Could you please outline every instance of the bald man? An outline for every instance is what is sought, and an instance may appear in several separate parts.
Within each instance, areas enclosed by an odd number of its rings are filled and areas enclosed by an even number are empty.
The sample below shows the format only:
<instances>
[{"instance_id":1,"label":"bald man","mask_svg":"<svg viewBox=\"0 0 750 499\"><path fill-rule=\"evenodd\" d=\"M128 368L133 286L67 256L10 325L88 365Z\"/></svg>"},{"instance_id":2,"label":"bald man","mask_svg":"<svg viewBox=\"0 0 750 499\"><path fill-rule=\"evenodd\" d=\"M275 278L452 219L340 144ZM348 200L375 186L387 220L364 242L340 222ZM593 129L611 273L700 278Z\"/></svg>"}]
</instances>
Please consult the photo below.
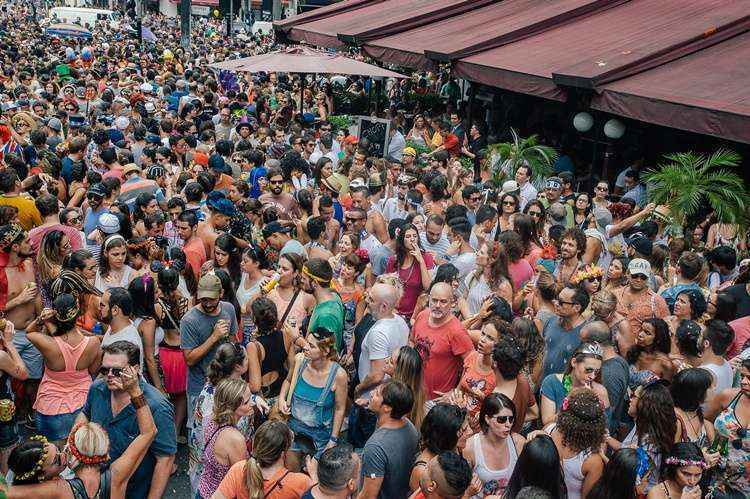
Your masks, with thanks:
<instances>
[{"instance_id":1,"label":"bald man","mask_svg":"<svg viewBox=\"0 0 750 499\"><path fill-rule=\"evenodd\" d=\"M431 401L437 397L452 390L457 386L463 365L463 360L475 349L467 331L452 312L453 296L453 287L445 282L432 285L429 295L429 307L418 314L413 326L411 341L420 354L423 363L426 398Z\"/></svg>"},{"instance_id":2,"label":"bald man","mask_svg":"<svg viewBox=\"0 0 750 499\"><path fill-rule=\"evenodd\" d=\"M360 356L358 360L358 371L360 382L355 389L355 397L369 398L369 392L383 382L385 374L384 369L386 361L393 353L408 343L409 327L404 319L394 311L398 300L398 290L393 286L383 283L376 283L370 290L365 299L370 312L376 321L363 339Z\"/></svg>"}]
</instances>

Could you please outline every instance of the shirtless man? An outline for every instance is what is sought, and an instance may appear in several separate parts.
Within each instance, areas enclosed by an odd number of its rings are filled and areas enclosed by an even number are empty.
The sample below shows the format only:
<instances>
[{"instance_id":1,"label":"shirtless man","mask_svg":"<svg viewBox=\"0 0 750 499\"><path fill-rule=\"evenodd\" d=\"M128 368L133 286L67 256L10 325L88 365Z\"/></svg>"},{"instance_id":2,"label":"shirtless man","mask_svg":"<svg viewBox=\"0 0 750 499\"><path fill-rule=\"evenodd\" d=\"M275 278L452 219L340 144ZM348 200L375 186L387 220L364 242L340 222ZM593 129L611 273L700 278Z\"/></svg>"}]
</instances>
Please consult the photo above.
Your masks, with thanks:
<instances>
[{"instance_id":1,"label":"shirtless man","mask_svg":"<svg viewBox=\"0 0 750 499\"><path fill-rule=\"evenodd\" d=\"M209 212L209 216L208 220L198 223L197 232L197 236L202 240L206 250L207 259L213 258L213 250L215 241L221 234L227 230L231 217L235 215L235 207L228 199L222 198L217 200L208 202L206 206Z\"/></svg>"},{"instance_id":2,"label":"shirtless man","mask_svg":"<svg viewBox=\"0 0 750 499\"><path fill-rule=\"evenodd\" d=\"M10 224L0 227L0 260L4 261L0 266L0 288L0 300L4 296L6 300L4 304L5 318L14 324L15 329L13 344L24 362L28 373L28 379L24 384L25 394L23 406L19 407L20 421L24 416L33 425L33 413L30 406L36 398L36 392L43 374L43 356L27 339L25 329L39 314L42 309L41 297L35 283L32 259L34 255L27 233L18 224Z\"/></svg>"},{"instance_id":3,"label":"shirtless man","mask_svg":"<svg viewBox=\"0 0 750 499\"><path fill-rule=\"evenodd\" d=\"M319 213L325 222L326 226L324 238L324 244L329 251L332 251L341 229L341 224L334 217L335 210L333 205L333 201L331 197L327 195L322 195L315 200L319 207Z\"/></svg>"},{"instance_id":4,"label":"shirtless man","mask_svg":"<svg viewBox=\"0 0 750 499\"><path fill-rule=\"evenodd\" d=\"M381 212L372 208L369 197L369 189L365 186L361 187L357 187L351 190L352 202L352 207L364 209L367 214L367 220L365 225L365 229L368 234L374 234L381 244L388 242L387 224Z\"/></svg>"}]
</instances>

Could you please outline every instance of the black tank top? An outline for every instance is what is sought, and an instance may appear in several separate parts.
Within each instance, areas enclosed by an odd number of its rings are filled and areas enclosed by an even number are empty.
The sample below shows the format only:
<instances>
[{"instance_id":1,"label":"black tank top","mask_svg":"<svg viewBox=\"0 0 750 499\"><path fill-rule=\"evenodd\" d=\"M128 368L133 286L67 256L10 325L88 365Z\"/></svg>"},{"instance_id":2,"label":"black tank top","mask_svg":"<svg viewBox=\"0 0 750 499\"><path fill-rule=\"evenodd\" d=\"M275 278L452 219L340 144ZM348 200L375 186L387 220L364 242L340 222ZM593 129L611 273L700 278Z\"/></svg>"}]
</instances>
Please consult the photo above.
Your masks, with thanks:
<instances>
[{"instance_id":1,"label":"black tank top","mask_svg":"<svg viewBox=\"0 0 750 499\"><path fill-rule=\"evenodd\" d=\"M261 376L273 372L277 372L278 377L271 385L262 388L262 393L265 398L270 398L278 396L282 384L287 375L287 370L284 364L287 358L287 352L285 347L283 335L281 331L277 330L269 334L257 336L257 341L262 345L265 355L261 365Z\"/></svg>"},{"instance_id":2,"label":"black tank top","mask_svg":"<svg viewBox=\"0 0 750 499\"><path fill-rule=\"evenodd\" d=\"M84 484L80 478L75 478L67 480L72 492L74 499L110 499L111 477L110 469L108 468L100 474L100 483L98 491L93 497L89 497L86 491Z\"/></svg>"}]
</instances>

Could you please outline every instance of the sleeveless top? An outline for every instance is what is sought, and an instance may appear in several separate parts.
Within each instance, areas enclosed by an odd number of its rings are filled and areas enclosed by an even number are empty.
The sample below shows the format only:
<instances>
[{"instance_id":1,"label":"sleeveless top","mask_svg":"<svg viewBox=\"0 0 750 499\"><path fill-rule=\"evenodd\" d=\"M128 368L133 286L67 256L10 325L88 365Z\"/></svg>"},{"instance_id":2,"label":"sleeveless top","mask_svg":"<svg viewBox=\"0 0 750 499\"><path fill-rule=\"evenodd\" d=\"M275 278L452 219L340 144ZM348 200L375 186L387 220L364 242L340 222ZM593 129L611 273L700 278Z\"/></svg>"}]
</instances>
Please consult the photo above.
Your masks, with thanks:
<instances>
[{"instance_id":1,"label":"sleeveless top","mask_svg":"<svg viewBox=\"0 0 750 499\"><path fill-rule=\"evenodd\" d=\"M202 498L207 499L211 497L217 489L222 480L230 469L230 465L221 464L216 460L216 456L214 450L216 440L223 430L233 427L230 425L216 426L215 422L211 419L206 426L204 435L208 435L203 452L203 470L200 478L199 491Z\"/></svg>"},{"instance_id":2,"label":"sleeveless top","mask_svg":"<svg viewBox=\"0 0 750 499\"><path fill-rule=\"evenodd\" d=\"M164 330L161 326L157 325L154 332L154 351L155 349L154 355L158 357L159 351L159 346L162 342L164 338L165 334L164 335ZM140 317L136 317L132 322L134 327L138 330L140 323L144 320Z\"/></svg>"},{"instance_id":3,"label":"sleeveless top","mask_svg":"<svg viewBox=\"0 0 750 499\"><path fill-rule=\"evenodd\" d=\"M84 352L91 337L84 337L76 346L71 346L59 337L53 337L64 359L65 367L63 371L56 371L46 368L39 386L37 398L33 408L42 414L48 416L71 413L84 406L91 383L91 376L87 369L77 370L76 366Z\"/></svg>"},{"instance_id":4,"label":"sleeveless top","mask_svg":"<svg viewBox=\"0 0 750 499\"><path fill-rule=\"evenodd\" d=\"M111 479L111 472L109 468L100 473L100 482L98 491L93 497L89 497L86 490L83 482L80 478L76 477L75 478L66 480L70 487L74 499L110 499Z\"/></svg>"},{"instance_id":5,"label":"sleeveless top","mask_svg":"<svg viewBox=\"0 0 750 499\"><path fill-rule=\"evenodd\" d=\"M722 412L716 417L714 424L717 435L728 440L726 458L721 459L727 464L720 471L717 477L718 484L725 488L730 488L739 492L746 497L750 497L750 480L744 470L746 462L750 460L750 432L740 424L736 414L736 407L743 392L739 392Z\"/></svg>"},{"instance_id":6,"label":"sleeveless top","mask_svg":"<svg viewBox=\"0 0 750 499\"><path fill-rule=\"evenodd\" d=\"M287 353L282 332L276 329L274 332L264 335L257 335L256 340L262 345L265 354L260 367L261 375L273 372L278 372L278 378L270 385L261 389L264 398L270 398L278 396L280 391L281 386L287 375L287 370L284 364L287 357Z\"/></svg>"},{"instance_id":7,"label":"sleeveless top","mask_svg":"<svg viewBox=\"0 0 750 499\"><path fill-rule=\"evenodd\" d=\"M582 487L585 477L582 471L582 467L585 461L591 454L591 450L587 449L582 451L570 458L562 459L562 466L564 474L564 478L568 496L568 499L582 499ZM544 430L549 436L554 431L556 424L553 424Z\"/></svg>"},{"instance_id":8,"label":"sleeveless top","mask_svg":"<svg viewBox=\"0 0 750 499\"><path fill-rule=\"evenodd\" d=\"M128 265L125 265L121 279L119 282L105 282L105 281L101 274L97 271L94 284L96 288L103 292L111 288L116 287L122 287L127 289L131 279L133 278L134 269Z\"/></svg>"},{"instance_id":9,"label":"sleeveless top","mask_svg":"<svg viewBox=\"0 0 750 499\"><path fill-rule=\"evenodd\" d=\"M483 483L483 489L471 499L480 499L485 496L492 495L502 496L513 472L518 457L514 442L511 435L508 436L507 443L508 464L505 468L498 470L491 469L487 466L481 444L481 432L472 436L466 444L471 445L473 449L475 462L474 471Z\"/></svg>"}]
</instances>

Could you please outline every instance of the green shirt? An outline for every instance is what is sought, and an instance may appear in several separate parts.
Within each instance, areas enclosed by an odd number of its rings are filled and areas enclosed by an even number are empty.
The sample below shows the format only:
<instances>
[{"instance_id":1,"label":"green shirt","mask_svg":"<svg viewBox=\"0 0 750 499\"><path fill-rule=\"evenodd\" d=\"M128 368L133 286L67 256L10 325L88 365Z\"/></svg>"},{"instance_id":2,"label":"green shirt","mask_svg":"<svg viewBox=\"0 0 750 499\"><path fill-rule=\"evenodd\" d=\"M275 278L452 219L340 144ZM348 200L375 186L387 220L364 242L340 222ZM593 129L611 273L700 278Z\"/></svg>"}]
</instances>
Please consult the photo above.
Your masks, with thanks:
<instances>
[{"instance_id":1,"label":"green shirt","mask_svg":"<svg viewBox=\"0 0 750 499\"><path fill-rule=\"evenodd\" d=\"M314 331L318 328L322 328L335 333L337 350L341 353L343 346L343 332L345 312L344 306L339 296L337 295L333 299L325 301L316 305L311 316L308 327L308 332Z\"/></svg>"}]
</instances>

